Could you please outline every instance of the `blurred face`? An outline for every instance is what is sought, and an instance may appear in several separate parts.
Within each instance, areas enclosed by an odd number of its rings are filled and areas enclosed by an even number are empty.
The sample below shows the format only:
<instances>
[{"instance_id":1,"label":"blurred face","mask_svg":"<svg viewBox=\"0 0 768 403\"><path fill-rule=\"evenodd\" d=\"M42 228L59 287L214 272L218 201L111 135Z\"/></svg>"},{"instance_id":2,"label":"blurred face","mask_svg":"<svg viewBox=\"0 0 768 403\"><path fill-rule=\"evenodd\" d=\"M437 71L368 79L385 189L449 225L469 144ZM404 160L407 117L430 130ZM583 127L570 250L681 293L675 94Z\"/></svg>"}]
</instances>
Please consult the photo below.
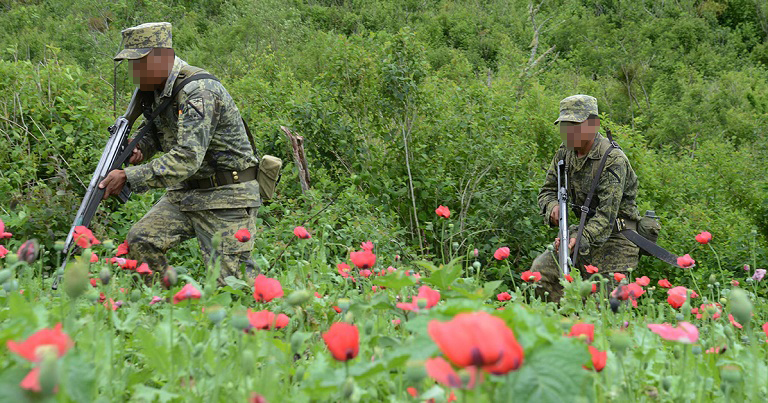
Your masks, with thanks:
<instances>
[{"instance_id":1,"label":"blurred face","mask_svg":"<svg viewBox=\"0 0 768 403\"><path fill-rule=\"evenodd\" d=\"M146 56L137 60L130 60L133 82L143 91L152 91L161 87L165 82L173 66L175 56L174 49L156 48Z\"/></svg>"},{"instance_id":2,"label":"blurred face","mask_svg":"<svg viewBox=\"0 0 768 403\"><path fill-rule=\"evenodd\" d=\"M600 127L600 121L598 117L593 119L588 119L580 123L563 121L559 122L561 137L567 148L580 148L585 146L594 138Z\"/></svg>"}]
</instances>

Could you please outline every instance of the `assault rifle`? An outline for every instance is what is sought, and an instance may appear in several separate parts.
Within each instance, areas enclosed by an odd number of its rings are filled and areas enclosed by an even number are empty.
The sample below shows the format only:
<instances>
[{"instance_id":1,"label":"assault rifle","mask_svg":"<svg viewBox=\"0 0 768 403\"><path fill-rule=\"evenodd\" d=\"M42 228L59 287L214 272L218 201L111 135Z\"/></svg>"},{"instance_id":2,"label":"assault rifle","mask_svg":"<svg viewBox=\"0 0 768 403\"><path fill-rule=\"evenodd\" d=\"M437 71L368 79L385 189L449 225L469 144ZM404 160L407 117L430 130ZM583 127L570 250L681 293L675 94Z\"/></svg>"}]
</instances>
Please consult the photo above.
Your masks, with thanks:
<instances>
[{"instance_id":1,"label":"assault rifle","mask_svg":"<svg viewBox=\"0 0 768 403\"><path fill-rule=\"evenodd\" d=\"M569 274L571 261L569 255L568 244L569 246L569 234L567 220L568 209L567 178L566 165L564 160L560 160L557 164L557 193L559 209L560 213L558 238L560 239L560 246L558 252L558 263L564 276Z\"/></svg>"},{"instance_id":2,"label":"assault rifle","mask_svg":"<svg viewBox=\"0 0 768 403\"><path fill-rule=\"evenodd\" d=\"M58 273L62 273L68 262L75 242L73 237L76 226L84 226L88 227L104 195L105 189L100 189L98 186L111 170L120 169L135 147L134 141L129 144L128 137L132 125L141 114L140 97L139 89L135 89L125 114L117 118L114 124L108 128L110 136L97 166L92 177L67 237L62 252L66 256ZM130 186L126 183L118 197L121 202L125 203L131 195ZM56 290L63 274L58 274L52 285L52 289Z\"/></svg>"}]
</instances>

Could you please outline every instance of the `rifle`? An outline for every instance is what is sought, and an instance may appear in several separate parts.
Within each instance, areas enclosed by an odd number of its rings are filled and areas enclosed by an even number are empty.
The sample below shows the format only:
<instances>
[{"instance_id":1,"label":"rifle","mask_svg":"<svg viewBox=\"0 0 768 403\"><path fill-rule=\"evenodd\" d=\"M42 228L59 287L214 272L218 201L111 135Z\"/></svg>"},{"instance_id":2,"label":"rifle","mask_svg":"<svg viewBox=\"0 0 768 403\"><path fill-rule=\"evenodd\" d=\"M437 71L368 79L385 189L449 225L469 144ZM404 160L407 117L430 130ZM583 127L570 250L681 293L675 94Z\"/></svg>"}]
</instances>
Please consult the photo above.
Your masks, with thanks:
<instances>
[{"instance_id":1,"label":"rifle","mask_svg":"<svg viewBox=\"0 0 768 403\"><path fill-rule=\"evenodd\" d=\"M92 219L104 195L105 189L100 189L98 185L110 171L121 168L126 159L125 156L130 154L135 146L134 142L129 144L128 137L132 125L141 113L139 89L135 89L125 114L117 118L114 124L108 128L110 135L101 157L92 177L67 237L62 253L66 256L58 273L62 273L67 264L73 249L74 240L73 236L76 226L89 226ZM125 203L131 195L130 186L126 183L118 197L121 202ZM58 274L52 285L52 289L56 290L63 274Z\"/></svg>"},{"instance_id":2,"label":"rifle","mask_svg":"<svg viewBox=\"0 0 768 403\"><path fill-rule=\"evenodd\" d=\"M557 182L558 190L557 195L560 212L559 223L559 231L558 236L560 240L560 246L558 252L558 263L564 276L569 274L571 261L569 257L569 252L568 248L569 242L569 234L567 220L568 207L567 182L567 178L566 165L564 160L560 160L557 164Z\"/></svg>"}]
</instances>

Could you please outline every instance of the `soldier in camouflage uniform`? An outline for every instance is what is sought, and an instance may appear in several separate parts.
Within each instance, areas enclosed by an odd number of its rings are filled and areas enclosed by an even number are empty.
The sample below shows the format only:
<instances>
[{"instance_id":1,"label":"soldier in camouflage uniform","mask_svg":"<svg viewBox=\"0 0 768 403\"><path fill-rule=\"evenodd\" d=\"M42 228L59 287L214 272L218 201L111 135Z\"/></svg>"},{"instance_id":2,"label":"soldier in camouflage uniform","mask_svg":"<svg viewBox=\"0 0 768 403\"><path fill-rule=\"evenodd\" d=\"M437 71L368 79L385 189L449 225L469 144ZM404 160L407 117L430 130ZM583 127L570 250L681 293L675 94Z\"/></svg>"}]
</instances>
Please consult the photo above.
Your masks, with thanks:
<instances>
[{"instance_id":1,"label":"soldier in camouflage uniform","mask_svg":"<svg viewBox=\"0 0 768 403\"><path fill-rule=\"evenodd\" d=\"M561 213L557 198L557 162L564 159L566 163L569 202L576 206L582 206L590 190L601 160L606 152L610 151L589 209L593 214L587 218L579 248L578 266L585 277L584 265L595 265L605 277L617 272L626 274L627 269L637 267L640 249L616 230L615 222L617 217L633 222L640 219L636 203L638 180L626 156L620 149L611 147L610 141L598 132L600 125L596 98L586 95L575 95L564 99L560 103L560 115L554 124L559 124L563 142L553 159L538 197L538 204L547 223L554 227L558 226ZM561 273L555 257L548 249L534 260L530 271L541 271L542 277L538 291L542 297L547 293L547 300L557 302L562 298ZM576 216L575 225L569 226L569 250L574 247L581 210L574 206ZM560 246L558 237L555 241L555 253Z\"/></svg>"},{"instance_id":2,"label":"soldier in camouflage uniform","mask_svg":"<svg viewBox=\"0 0 768 403\"><path fill-rule=\"evenodd\" d=\"M159 150L163 155L143 164L112 171L99 186L106 189L105 196L118 195L126 181L136 193L152 188L166 188L167 192L128 233L129 258L147 262L153 270L163 270L167 265L165 254L172 246L196 236L208 266L217 259L221 259L220 284L226 276L240 277L240 268L244 263L247 277L253 278L255 269L250 257L254 241L241 242L234 237L235 232L243 228L255 232L255 216L261 201L254 168L258 163L238 109L229 93L217 80L202 79L186 84L167 109L152 122L143 122L154 126L139 143L130 160L133 165L149 159ZM201 72L176 56L172 48L171 23L150 23L122 30L125 47L114 59L131 61L134 80L145 95L144 108L153 110L170 96L174 87L182 78ZM213 250L212 237L221 233L221 243Z\"/></svg>"}]
</instances>

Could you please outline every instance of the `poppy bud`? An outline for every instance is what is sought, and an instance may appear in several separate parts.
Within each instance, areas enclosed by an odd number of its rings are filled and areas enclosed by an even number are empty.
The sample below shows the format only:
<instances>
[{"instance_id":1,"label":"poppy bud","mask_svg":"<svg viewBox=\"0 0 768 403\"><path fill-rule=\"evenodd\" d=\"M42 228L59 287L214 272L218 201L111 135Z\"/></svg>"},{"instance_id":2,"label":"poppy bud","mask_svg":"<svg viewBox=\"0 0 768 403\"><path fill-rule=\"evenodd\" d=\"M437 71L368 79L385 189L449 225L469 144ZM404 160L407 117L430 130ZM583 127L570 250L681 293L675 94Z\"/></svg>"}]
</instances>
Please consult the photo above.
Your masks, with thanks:
<instances>
[{"instance_id":1,"label":"poppy bud","mask_svg":"<svg viewBox=\"0 0 768 403\"><path fill-rule=\"evenodd\" d=\"M115 248L114 242L112 240L108 239L109 240L105 240L102 244L104 248L111 251L111 250Z\"/></svg>"},{"instance_id":2,"label":"poppy bud","mask_svg":"<svg viewBox=\"0 0 768 403\"><path fill-rule=\"evenodd\" d=\"M294 382L301 382L303 379L305 373L305 369L303 366L299 366L301 367L296 368L296 370L293 378Z\"/></svg>"},{"instance_id":3,"label":"poppy bud","mask_svg":"<svg viewBox=\"0 0 768 403\"><path fill-rule=\"evenodd\" d=\"M109 282L111 278L111 272L109 269L105 268L100 271L99 277L102 284L106 286Z\"/></svg>"},{"instance_id":4,"label":"poppy bud","mask_svg":"<svg viewBox=\"0 0 768 403\"><path fill-rule=\"evenodd\" d=\"M57 348L48 348L49 346L44 348L43 357L40 364L39 381L42 395L50 395L53 393L58 381L59 376L58 363Z\"/></svg>"},{"instance_id":5,"label":"poppy bud","mask_svg":"<svg viewBox=\"0 0 768 403\"><path fill-rule=\"evenodd\" d=\"M98 291L92 289L87 292L86 291L85 297L88 301L93 302L94 302L98 301L100 296Z\"/></svg>"},{"instance_id":6,"label":"poppy bud","mask_svg":"<svg viewBox=\"0 0 768 403\"><path fill-rule=\"evenodd\" d=\"M20 247L17 253L19 260L23 261L29 264L34 263L37 259L39 251L39 245L37 239L32 239L23 243Z\"/></svg>"},{"instance_id":7,"label":"poppy bud","mask_svg":"<svg viewBox=\"0 0 768 403\"><path fill-rule=\"evenodd\" d=\"M305 290L297 290L292 293L288 296L287 301L291 306L298 306L303 304L312 296L309 292Z\"/></svg>"},{"instance_id":8,"label":"poppy bud","mask_svg":"<svg viewBox=\"0 0 768 403\"><path fill-rule=\"evenodd\" d=\"M662 386L665 391L670 391L673 385L673 380L671 376L666 376L668 377L664 377L662 381Z\"/></svg>"},{"instance_id":9,"label":"poppy bud","mask_svg":"<svg viewBox=\"0 0 768 403\"><path fill-rule=\"evenodd\" d=\"M11 292L16 291L19 287L18 280L14 279L11 279L2 284L3 289L7 292Z\"/></svg>"},{"instance_id":10,"label":"poppy bud","mask_svg":"<svg viewBox=\"0 0 768 403\"><path fill-rule=\"evenodd\" d=\"M244 330L250 327L250 322L246 314L242 312L234 313L231 320L231 325L238 330Z\"/></svg>"},{"instance_id":11,"label":"poppy bud","mask_svg":"<svg viewBox=\"0 0 768 403\"><path fill-rule=\"evenodd\" d=\"M10 269L2 269L4 270L0 270L0 284L3 283L4 283L10 279L12 277L13 273Z\"/></svg>"},{"instance_id":12,"label":"poppy bud","mask_svg":"<svg viewBox=\"0 0 768 403\"><path fill-rule=\"evenodd\" d=\"M675 317L677 321L683 321L685 318L683 314L681 313L677 313Z\"/></svg>"},{"instance_id":13,"label":"poppy bud","mask_svg":"<svg viewBox=\"0 0 768 403\"><path fill-rule=\"evenodd\" d=\"M345 399L349 399L353 394L355 390L355 384L354 379L350 377L351 378L348 378L343 386L342 394Z\"/></svg>"},{"instance_id":14,"label":"poppy bud","mask_svg":"<svg viewBox=\"0 0 768 403\"><path fill-rule=\"evenodd\" d=\"M457 250L459 247L459 243L457 242L453 242L452 244L452 248L455 250Z\"/></svg>"},{"instance_id":15,"label":"poppy bud","mask_svg":"<svg viewBox=\"0 0 768 403\"><path fill-rule=\"evenodd\" d=\"M737 383L741 381L741 375L739 367L734 365L727 365L722 367L720 372L720 376L723 381L730 383Z\"/></svg>"},{"instance_id":16,"label":"poppy bud","mask_svg":"<svg viewBox=\"0 0 768 403\"><path fill-rule=\"evenodd\" d=\"M715 274L711 274L709 277L709 282L710 284L714 284L717 280L717 276L716 278Z\"/></svg>"},{"instance_id":17,"label":"poppy bud","mask_svg":"<svg viewBox=\"0 0 768 403\"><path fill-rule=\"evenodd\" d=\"M344 322L349 323L353 323L354 321L354 314L351 312L347 312L345 316L344 317Z\"/></svg>"},{"instance_id":18,"label":"poppy bud","mask_svg":"<svg viewBox=\"0 0 768 403\"><path fill-rule=\"evenodd\" d=\"M172 266L168 266L165 271L162 281L165 288L169 289L177 284L178 279L176 270Z\"/></svg>"},{"instance_id":19,"label":"poppy bud","mask_svg":"<svg viewBox=\"0 0 768 403\"><path fill-rule=\"evenodd\" d=\"M472 265L475 270L479 270L481 267L481 263L478 261L474 261Z\"/></svg>"},{"instance_id":20,"label":"poppy bud","mask_svg":"<svg viewBox=\"0 0 768 403\"><path fill-rule=\"evenodd\" d=\"M418 363L409 361L406 366L405 372L406 384L416 385L420 384L427 374L423 365L419 365Z\"/></svg>"},{"instance_id":21,"label":"poppy bud","mask_svg":"<svg viewBox=\"0 0 768 403\"><path fill-rule=\"evenodd\" d=\"M17 254L13 253L8 253L6 256L6 262L7 264L12 265L18 262L19 258Z\"/></svg>"},{"instance_id":22,"label":"poppy bud","mask_svg":"<svg viewBox=\"0 0 768 403\"><path fill-rule=\"evenodd\" d=\"M54 244L54 250L58 251L59 252L63 251L63 250L65 246L65 242L63 241L56 241Z\"/></svg>"},{"instance_id":23,"label":"poppy bud","mask_svg":"<svg viewBox=\"0 0 768 403\"><path fill-rule=\"evenodd\" d=\"M580 286L580 294L582 298L586 298L587 297L591 294L592 290L592 283L590 282L582 282Z\"/></svg>"},{"instance_id":24,"label":"poppy bud","mask_svg":"<svg viewBox=\"0 0 768 403\"><path fill-rule=\"evenodd\" d=\"M85 292L88 288L89 283L87 267L85 264L77 263L66 268L63 277L63 286L64 290L72 299L76 299Z\"/></svg>"},{"instance_id":25,"label":"poppy bud","mask_svg":"<svg viewBox=\"0 0 768 403\"><path fill-rule=\"evenodd\" d=\"M476 259L479 255L479 251L476 247L473 251L473 254Z\"/></svg>"},{"instance_id":26,"label":"poppy bud","mask_svg":"<svg viewBox=\"0 0 768 403\"><path fill-rule=\"evenodd\" d=\"M630 347L631 343L631 339L629 335L625 332L616 332L610 336L610 342L612 349L616 351L617 353L621 354Z\"/></svg>"},{"instance_id":27,"label":"poppy bud","mask_svg":"<svg viewBox=\"0 0 768 403\"><path fill-rule=\"evenodd\" d=\"M694 345L692 348L692 353L695 355L699 355L702 353L702 349L701 346L697 345Z\"/></svg>"},{"instance_id":28,"label":"poppy bud","mask_svg":"<svg viewBox=\"0 0 768 403\"><path fill-rule=\"evenodd\" d=\"M139 300L141 296L141 293L139 289L133 289L130 295L130 300L133 302L135 302Z\"/></svg>"},{"instance_id":29,"label":"poppy bud","mask_svg":"<svg viewBox=\"0 0 768 403\"><path fill-rule=\"evenodd\" d=\"M338 306L342 311L346 311L349 309L350 305L350 300L345 298L343 298L336 301L338 302Z\"/></svg>"},{"instance_id":30,"label":"poppy bud","mask_svg":"<svg viewBox=\"0 0 768 403\"><path fill-rule=\"evenodd\" d=\"M213 306L206 309L206 313L210 321L215 325L219 323L225 318L226 314L226 310L219 306Z\"/></svg>"},{"instance_id":31,"label":"poppy bud","mask_svg":"<svg viewBox=\"0 0 768 403\"><path fill-rule=\"evenodd\" d=\"M297 354L301 352L303 348L303 345L307 337L307 333L299 332L294 332L291 336L290 343L291 347L291 351L295 354Z\"/></svg>"},{"instance_id":32,"label":"poppy bud","mask_svg":"<svg viewBox=\"0 0 768 403\"><path fill-rule=\"evenodd\" d=\"M749 324L753 306L746 292L740 289L736 288L732 290L729 296L731 312L738 323L745 325Z\"/></svg>"}]
</instances>

